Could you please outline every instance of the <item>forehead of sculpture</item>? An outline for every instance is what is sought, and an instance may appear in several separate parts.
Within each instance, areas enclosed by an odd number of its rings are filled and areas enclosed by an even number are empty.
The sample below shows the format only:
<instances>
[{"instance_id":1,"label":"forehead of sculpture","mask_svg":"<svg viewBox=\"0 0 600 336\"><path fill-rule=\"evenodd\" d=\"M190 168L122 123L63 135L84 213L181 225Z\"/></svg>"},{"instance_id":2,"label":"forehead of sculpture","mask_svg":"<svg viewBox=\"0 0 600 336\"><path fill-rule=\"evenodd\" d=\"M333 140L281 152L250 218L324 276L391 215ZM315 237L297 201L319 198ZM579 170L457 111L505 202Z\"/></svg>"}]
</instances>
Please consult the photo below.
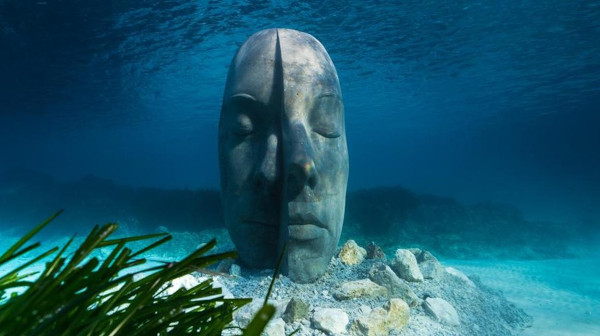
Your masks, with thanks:
<instances>
[{"instance_id":1,"label":"forehead of sculpture","mask_svg":"<svg viewBox=\"0 0 600 336\"><path fill-rule=\"evenodd\" d=\"M226 86L224 99L241 94L249 95L259 102L266 104L272 100L272 95L280 95L279 90L299 90L308 89L316 95L323 93L341 95L337 74L334 66L327 52L318 40L308 34L289 29L267 29L259 32L251 36L238 50L231 64ZM277 79L277 67L281 67L283 73L281 77ZM281 54L277 57L278 35Z\"/></svg>"},{"instance_id":2,"label":"forehead of sculpture","mask_svg":"<svg viewBox=\"0 0 600 336\"><path fill-rule=\"evenodd\" d=\"M277 34L276 29L270 29L261 31L251 36L238 50L231 64L229 71L225 92L225 99L236 95L243 94L252 96L258 101L266 104L269 100L275 87L275 77Z\"/></svg>"},{"instance_id":3,"label":"forehead of sculpture","mask_svg":"<svg viewBox=\"0 0 600 336\"><path fill-rule=\"evenodd\" d=\"M291 29L278 29L281 48L284 84L287 89L301 89L301 87L310 88L315 95L326 94L334 94L342 97L336 70L330 57L321 43L311 35Z\"/></svg>"}]
</instances>

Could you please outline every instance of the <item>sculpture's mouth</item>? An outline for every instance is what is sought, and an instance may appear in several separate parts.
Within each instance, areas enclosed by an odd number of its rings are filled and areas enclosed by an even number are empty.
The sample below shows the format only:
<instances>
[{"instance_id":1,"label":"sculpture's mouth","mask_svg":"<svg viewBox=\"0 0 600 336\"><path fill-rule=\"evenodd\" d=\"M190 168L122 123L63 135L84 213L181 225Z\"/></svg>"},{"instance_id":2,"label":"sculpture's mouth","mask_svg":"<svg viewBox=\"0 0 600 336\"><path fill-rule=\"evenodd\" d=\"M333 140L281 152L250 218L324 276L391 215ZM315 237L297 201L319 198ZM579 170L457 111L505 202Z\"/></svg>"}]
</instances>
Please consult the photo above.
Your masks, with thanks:
<instances>
[{"instance_id":1,"label":"sculpture's mouth","mask_svg":"<svg viewBox=\"0 0 600 336\"><path fill-rule=\"evenodd\" d=\"M294 213L296 214L291 214L289 217L288 225L306 225L311 224L317 226L317 227L326 228L326 226L312 213Z\"/></svg>"},{"instance_id":2,"label":"sculpture's mouth","mask_svg":"<svg viewBox=\"0 0 600 336\"><path fill-rule=\"evenodd\" d=\"M310 213L295 213L297 214L290 215L288 225L288 234L291 239L302 240L311 240L319 238L326 234L328 230L325 224L317 218L314 214Z\"/></svg>"}]
</instances>

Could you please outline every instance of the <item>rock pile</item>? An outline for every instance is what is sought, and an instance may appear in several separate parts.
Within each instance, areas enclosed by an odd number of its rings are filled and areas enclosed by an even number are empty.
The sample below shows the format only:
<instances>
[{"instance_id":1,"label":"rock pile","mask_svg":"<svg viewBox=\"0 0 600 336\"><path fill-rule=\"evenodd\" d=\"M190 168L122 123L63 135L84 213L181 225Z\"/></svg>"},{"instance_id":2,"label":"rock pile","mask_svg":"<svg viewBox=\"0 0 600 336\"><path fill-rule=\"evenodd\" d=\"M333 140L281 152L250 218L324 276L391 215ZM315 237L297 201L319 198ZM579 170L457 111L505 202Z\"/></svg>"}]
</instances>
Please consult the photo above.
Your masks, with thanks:
<instances>
[{"instance_id":1,"label":"rock pile","mask_svg":"<svg viewBox=\"0 0 600 336\"><path fill-rule=\"evenodd\" d=\"M403 249L398 249L395 254L395 257L392 262L391 266L394 271L402 278L407 281L414 282L421 282L424 278L418 264L415 255L411 251Z\"/></svg>"},{"instance_id":2,"label":"rock pile","mask_svg":"<svg viewBox=\"0 0 600 336\"><path fill-rule=\"evenodd\" d=\"M433 317L438 321L451 325L460 325L458 314L452 305L443 299L439 298L427 298L423 304L425 311Z\"/></svg>"},{"instance_id":3,"label":"rock pile","mask_svg":"<svg viewBox=\"0 0 600 336\"><path fill-rule=\"evenodd\" d=\"M342 247L339 253L339 258L344 264L349 265L355 265L359 264L363 262L367 254L366 250L358 245L354 240L348 240Z\"/></svg>"},{"instance_id":4,"label":"rock pile","mask_svg":"<svg viewBox=\"0 0 600 336\"><path fill-rule=\"evenodd\" d=\"M343 246L330 264L327 273L313 284L298 284L279 274L272 292L270 301L278 311L263 334L267 336L283 336L298 330L295 335L305 336L312 335L322 336L329 335L370 336L391 335L508 335L517 334L530 323L529 317L498 294L487 289L454 268L446 268L429 252L416 248L395 250L394 258L387 262L382 250L372 242L366 250L350 239ZM234 263L221 267L236 276L218 276L219 285L236 297L252 297L256 300L236 312L233 326L244 327L260 307L271 278L271 270L258 271L243 269L241 273ZM240 335L240 330L232 329L225 335Z\"/></svg>"},{"instance_id":5,"label":"rock pile","mask_svg":"<svg viewBox=\"0 0 600 336\"><path fill-rule=\"evenodd\" d=\"M370 242L367 246L366 251L367 253L366 258L371 259L381 259L385 260L387 259L385 254L381 248L373 242Z\"/></svg>"},{"instance_id":6,"label":"rock pile","mask_svg":"<svg viewBox=\"0 0 600 336\"><path fill-rule=\"evenodd\" d=\"M323 331L331 335L337 335L345 333L349 321L349 317L342 309L336 308L316 308L313 315L312 320L313 324L315 328Z\"/></svg>"},{"instance_id":7,"label":"rock pile","mask_svg":"<svg viewBox=\"0 0 600 336\"><path fill-rule=\"evenodd\" d=\"M388 335L392 332L398 332L405 328L409 321L410 317L410 309L406 303L400 299L390 299L384 306L373 309L368 315L359 316L350 327L349 334L359 336L366 335L371 336Z\"/></svg>"}]
</instances>

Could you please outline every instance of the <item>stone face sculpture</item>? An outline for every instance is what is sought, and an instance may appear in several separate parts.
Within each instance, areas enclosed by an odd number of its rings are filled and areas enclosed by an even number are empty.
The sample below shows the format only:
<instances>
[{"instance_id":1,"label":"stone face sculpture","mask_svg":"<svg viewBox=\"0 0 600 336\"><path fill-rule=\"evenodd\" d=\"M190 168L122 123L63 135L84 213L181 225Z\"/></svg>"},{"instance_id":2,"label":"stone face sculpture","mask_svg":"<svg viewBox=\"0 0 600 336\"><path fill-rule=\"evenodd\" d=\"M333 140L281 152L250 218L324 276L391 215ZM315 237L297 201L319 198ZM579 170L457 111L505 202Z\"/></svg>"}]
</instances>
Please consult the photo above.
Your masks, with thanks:
<instances>
[{"instance_id":1,"label":"stone face sculpture","mask_svg":"<svg viewBox=\"0 0 600 336\"><path fill-rule=\"evenodd\" d=\"M324 273L339 241L343 222L348 171L348 158L342 97L336 70L328 54L320 42L309 34L289 29L268 29L252 35L238 50L230 66L224 94L219 126L219 153L222 199L226 224L243 265L254 268L274 268L283 245L288 244L282 268L284 273L296 282L312 282Z\"/></svg>"}]
</instances>

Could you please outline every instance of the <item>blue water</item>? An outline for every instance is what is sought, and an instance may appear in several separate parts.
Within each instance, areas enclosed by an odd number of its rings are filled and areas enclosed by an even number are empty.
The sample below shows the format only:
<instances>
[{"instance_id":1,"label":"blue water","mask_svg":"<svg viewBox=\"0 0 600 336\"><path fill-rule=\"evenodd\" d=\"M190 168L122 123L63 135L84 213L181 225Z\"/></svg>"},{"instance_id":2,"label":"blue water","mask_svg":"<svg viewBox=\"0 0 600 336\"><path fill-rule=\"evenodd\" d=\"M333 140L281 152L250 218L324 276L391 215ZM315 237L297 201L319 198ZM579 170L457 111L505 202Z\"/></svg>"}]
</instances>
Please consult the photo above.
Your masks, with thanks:
<instances>
[{"instance_id":1,"label":"blue water","mask_svg":"<svg viewBox=\"0 0 600 336\"><path fill-rule=\"evenodd\" d=\"M185 1L30 1L0 0L0 168L24 167L43 171L65 181L91 174L129 185L177 188L218 187L216 128L227 68L236 49L250 34L267 27L290 27L313 34L325 45L338 69L344 96L351 166L349 188L395 185L470 202L489 201L516 203L530 216L542 219L597 222L600 217L600 112L600 1L380 1L369 3L354 1L255 1L249 2Z\"/></svg>"}]
</instances>

